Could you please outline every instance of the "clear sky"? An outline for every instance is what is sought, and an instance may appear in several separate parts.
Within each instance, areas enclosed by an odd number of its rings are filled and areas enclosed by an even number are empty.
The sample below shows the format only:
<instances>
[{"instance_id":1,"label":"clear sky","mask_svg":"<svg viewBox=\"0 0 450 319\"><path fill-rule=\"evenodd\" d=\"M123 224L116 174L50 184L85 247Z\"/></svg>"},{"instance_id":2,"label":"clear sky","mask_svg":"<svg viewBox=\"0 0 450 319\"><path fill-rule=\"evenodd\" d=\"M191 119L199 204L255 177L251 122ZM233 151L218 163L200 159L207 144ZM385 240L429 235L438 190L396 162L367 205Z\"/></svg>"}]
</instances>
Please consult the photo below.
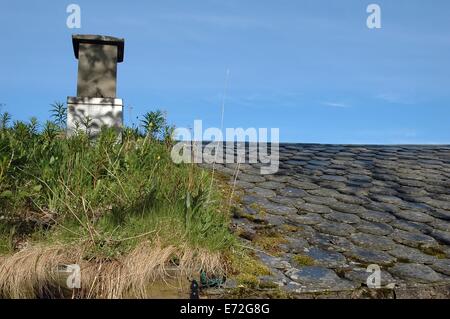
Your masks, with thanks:
<instances>
[{"instance_id":1,"label":"clear sky","mask_svg":"<svg viewBox=\"0 0 450 319\"><path fill-rule=\"evenodd\" d=\"M125 59L118 69L118 97L123 98L126 107L124 114L127 122L148 110L160 109L167 110L169 121L180 127L192 127L194 119L202 119L205 126L221 126L221 103L227 68L230 73L225 105L224 127L279 127L281 141L290 142L403 144L408 143L433 143L450 144L450 0L392 0L347 0L343 1L321 0L229 0L191 1L175 0L125 1L74 0L12 1L0 0L0 104L17 119L28 119L35 114L42 121L49 117L49 104L76 94L77 62L73 54L71 39L73 33L110 35L125 38ZM366 7L371 3L380 4L382 12L382 29L368 29ZM81 29L68 29L66 8L71 2L81 6Z\"/></svg>"}]
</instances>

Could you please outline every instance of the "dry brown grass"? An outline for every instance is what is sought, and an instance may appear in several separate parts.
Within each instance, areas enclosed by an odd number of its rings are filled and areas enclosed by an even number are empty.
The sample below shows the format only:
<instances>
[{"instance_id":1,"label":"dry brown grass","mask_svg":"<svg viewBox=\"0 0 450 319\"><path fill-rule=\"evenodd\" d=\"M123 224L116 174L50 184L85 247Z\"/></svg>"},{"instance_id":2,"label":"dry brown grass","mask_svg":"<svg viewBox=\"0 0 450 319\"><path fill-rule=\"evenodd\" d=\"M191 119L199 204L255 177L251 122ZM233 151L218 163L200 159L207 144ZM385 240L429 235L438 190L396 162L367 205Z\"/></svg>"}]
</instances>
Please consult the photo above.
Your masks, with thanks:
<instances>
[{"instance_id":1,"label":"dry brown grass","mask_svg":"<svg viewBox=\"0 0 450 319\"><path fill-rule=\"evenodd\" d=\"M146 241L137 246L130 254L114 260L84 260L84 245L72 246L56 246L50 247L32 246L9 256L0 257L0 298L62 298L66 297L87 298L149 298L152 287L152 283L171 280L176 276L183 278L196 278L202 269L211 274L221 275L227 272L227 268L223 256L219 253L214 253L201 249L194 249L187 247L163 246L157 241L150 242ZM59 265L78 264L81 269L81 288L72 291L65 288L65 281L57 270Z\"/></svg>"}]
</instances>

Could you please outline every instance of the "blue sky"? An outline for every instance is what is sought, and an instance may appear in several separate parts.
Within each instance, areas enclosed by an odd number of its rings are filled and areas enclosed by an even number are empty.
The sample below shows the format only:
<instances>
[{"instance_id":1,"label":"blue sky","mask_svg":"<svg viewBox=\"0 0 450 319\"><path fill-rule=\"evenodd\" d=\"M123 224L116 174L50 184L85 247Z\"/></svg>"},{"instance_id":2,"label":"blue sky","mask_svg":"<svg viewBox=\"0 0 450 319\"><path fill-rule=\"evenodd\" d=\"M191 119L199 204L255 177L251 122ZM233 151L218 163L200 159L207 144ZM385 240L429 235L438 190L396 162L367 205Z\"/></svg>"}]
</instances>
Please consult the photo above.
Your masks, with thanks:
<instances>
[{"instance_id":1,"label":"blue sky","mask_svg":"<svg viewBox=\"0 0 450 319\"><path fill-rule=\"evenodd\" d=\"M265 1L245 0L184 1L180 0L124 1L82 1L76 0L12 1L0 0L0 104L18 119L28 119L35 114L42 121L49 117L49 104L76 94L77 65L71 45L71 34L78 33L111 35L125 38L125 60L118 68L118 95L126 104L125 117L127 122L148 110L159 108L167 111L169 121L180 127L192 127L194 119L203 119L204 126L221 126L221 104L227 68L230 70L229 87L226 95L224 127L279 127L281 141L292 142L397 144L412 143L450 144L450 2L446 0L423 1L419 0L348 0L344 1L320 0ZM382 10L382 29L368 30L366 8L369 3L378 3ZM66 28L66 8L71 2L81 6L82 29Z\"/></svg>"}]
</instances>

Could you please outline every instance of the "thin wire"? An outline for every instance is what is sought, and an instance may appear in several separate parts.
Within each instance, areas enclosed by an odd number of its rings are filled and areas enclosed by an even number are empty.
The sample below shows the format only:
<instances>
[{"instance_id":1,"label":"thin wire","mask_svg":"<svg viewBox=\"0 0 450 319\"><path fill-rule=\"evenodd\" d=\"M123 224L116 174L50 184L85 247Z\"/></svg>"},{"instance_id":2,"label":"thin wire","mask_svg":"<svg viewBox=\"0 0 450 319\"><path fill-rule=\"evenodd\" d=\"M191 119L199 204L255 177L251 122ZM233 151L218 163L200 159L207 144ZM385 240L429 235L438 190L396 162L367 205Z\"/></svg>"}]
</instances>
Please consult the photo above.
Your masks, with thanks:
<instances>
[{"instance_id":1,"label":"thin wire","mask_svg":"<svg viewBox=\"0 0 450 319\"><path fill-rule=\"evenodd\" d=\"M227 68L225 81L224 85L224 89L222 97L221 110L221 124L220 128L223 133L225 105L227 92L227 91L229 83L230 70L228 69ZM217 146L215 152L215 157L213 163L212 176L210 186L210 190L208 196L208 202L209 200L209 196L210 196L213 183L214 179L215 170L215 166L217 159L218 153L219 141L217 141Z\"/></svg>"}]
</instances>

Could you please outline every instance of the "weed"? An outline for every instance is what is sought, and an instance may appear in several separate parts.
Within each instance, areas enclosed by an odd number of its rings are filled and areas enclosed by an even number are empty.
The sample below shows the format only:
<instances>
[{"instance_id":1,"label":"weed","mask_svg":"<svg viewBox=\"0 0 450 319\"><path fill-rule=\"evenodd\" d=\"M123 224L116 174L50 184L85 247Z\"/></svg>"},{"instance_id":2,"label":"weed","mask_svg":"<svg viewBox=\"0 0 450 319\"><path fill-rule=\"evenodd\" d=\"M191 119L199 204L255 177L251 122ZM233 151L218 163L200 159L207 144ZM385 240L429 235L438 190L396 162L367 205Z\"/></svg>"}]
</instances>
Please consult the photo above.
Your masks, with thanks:
<instances>
[{"instance_id":1,"label":"weed","mask_svg":"<svg viewBox=\"0 0 450 319\"><path fill-rule=\"evenodd\" d=\"M79 262L89 269L103 268L97 279L107 290L91 290L91 296L120 297L126 295L144 295L144 282L154 277L155 269L162 269L176 260L181 271L197 273L202 269L210 274L226 272L228 263L223 256L236 245L236 237L229 232L229 206L224 204L227 200L219 190L209 173L194 165L174 164L170 157L171 140L168 135L174 127L167 126L163 112L147 113L143 122L145 130L144 135L135 128L124 128L123 143L117 143L117 133L112 129L103 129L93 142L86 133L89 129L89 122L82 130L70 137L65 136L65 109L63 104L54 103L52 111L54 122L48 122L41 126L34 118L28 123L16 121L11 126L8 115L1 114L0 141L0 255L3 260L0 266L0 294L12 297L35 297L50 294L49 289L56 284L48 267L56 267L63 262ZM139 272L138 265L145 274L129 287L127 273L131 276ZM107 280L115 281L120 287L106 285ZM18 263L26 269L19 270L11 265ZM36 267L43 270L35 275Z\"/></svg>"},{"instance_id":2,"label":"weed","mask_svg":"<svg viewBox=\"0 0 450 319\"><path fill-rule=\"evenodd\" d=\"M315 264L315 260L312 258L310 256L297 254L298 255L293 256L292 259L294 262L301 266L312 266Z\"/></svg>"}]
</instances>

